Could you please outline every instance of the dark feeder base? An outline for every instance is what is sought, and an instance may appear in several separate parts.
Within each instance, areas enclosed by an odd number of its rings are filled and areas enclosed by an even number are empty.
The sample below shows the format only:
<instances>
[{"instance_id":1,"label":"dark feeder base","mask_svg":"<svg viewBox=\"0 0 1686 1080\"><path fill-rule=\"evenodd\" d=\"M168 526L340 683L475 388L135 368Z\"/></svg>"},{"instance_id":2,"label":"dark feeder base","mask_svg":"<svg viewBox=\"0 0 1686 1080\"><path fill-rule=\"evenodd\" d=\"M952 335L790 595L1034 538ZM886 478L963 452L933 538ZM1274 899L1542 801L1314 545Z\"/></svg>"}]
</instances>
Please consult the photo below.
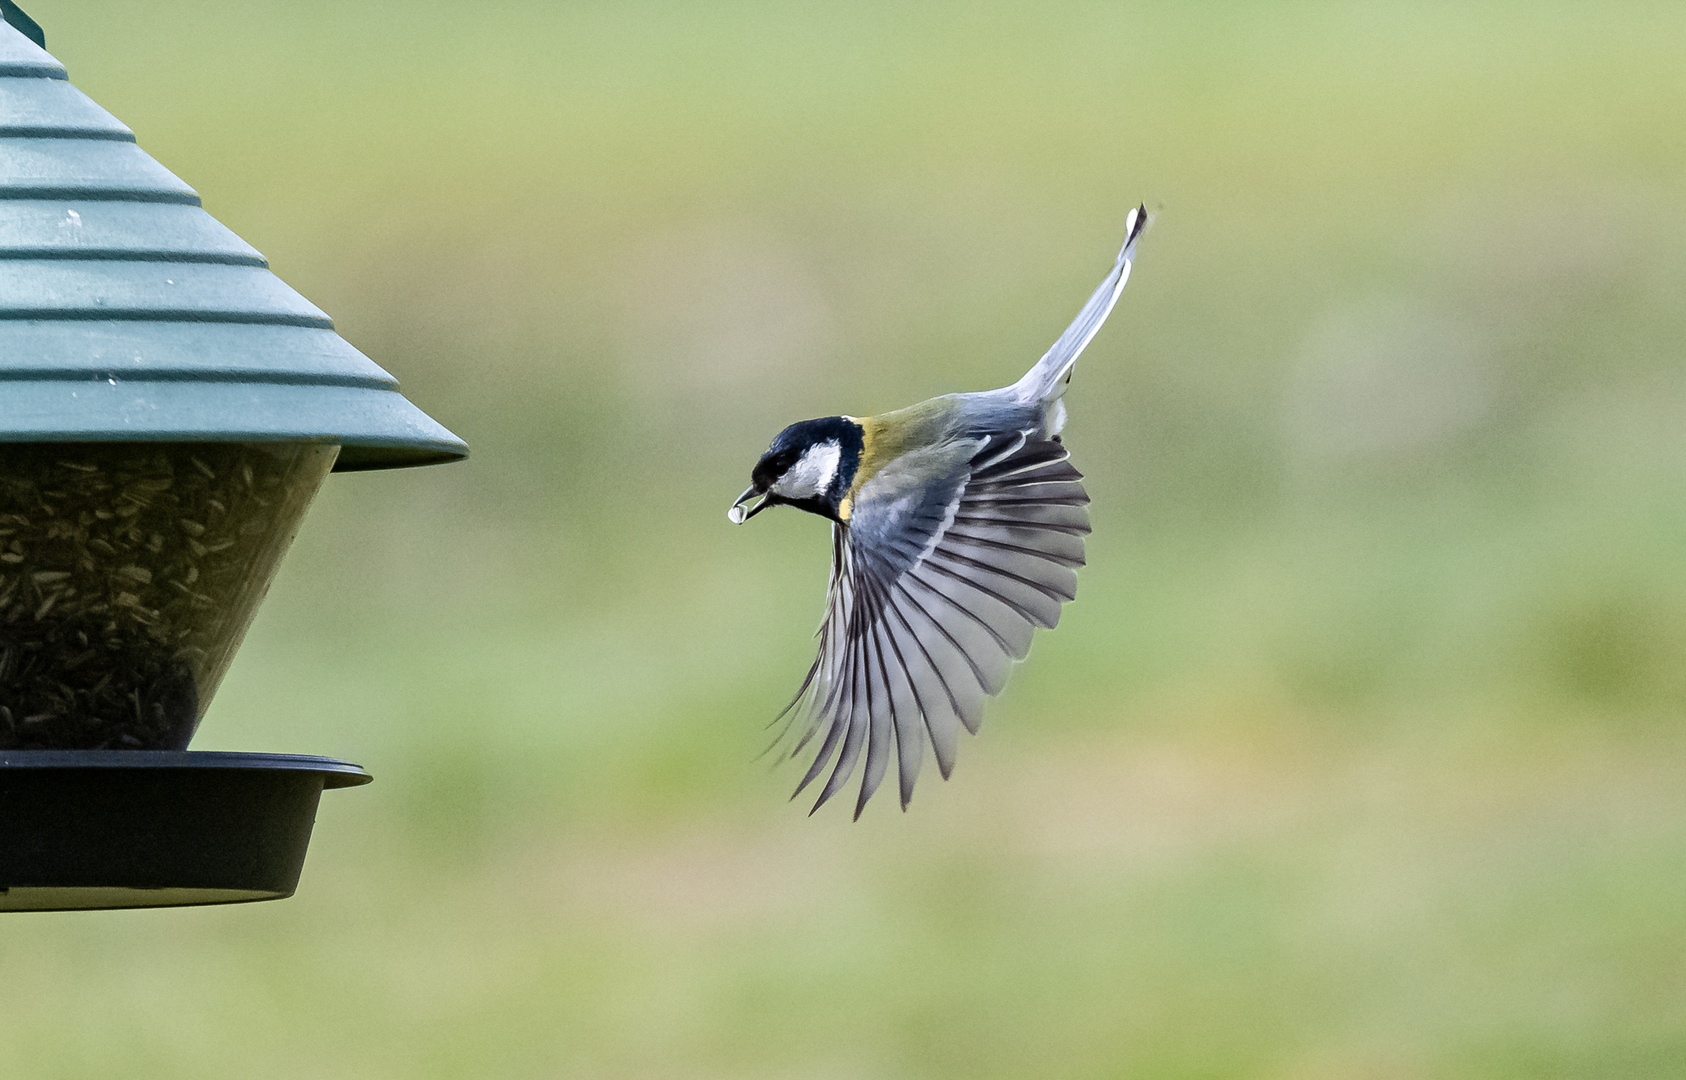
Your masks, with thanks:
<instances>
[{"instance_id":1,"label":"dark feeder base","mask_svg":"<svg viewBox=\"0 0 1686 1080\"><path fill-rule=\"evenodd\" d=\"M322 790L366 784L373 778L355 764L324 757L199 751L39 750L0 752L0 911L103 909L232 903L285 898L296 890Z\"/></svg>"}]
</instances>

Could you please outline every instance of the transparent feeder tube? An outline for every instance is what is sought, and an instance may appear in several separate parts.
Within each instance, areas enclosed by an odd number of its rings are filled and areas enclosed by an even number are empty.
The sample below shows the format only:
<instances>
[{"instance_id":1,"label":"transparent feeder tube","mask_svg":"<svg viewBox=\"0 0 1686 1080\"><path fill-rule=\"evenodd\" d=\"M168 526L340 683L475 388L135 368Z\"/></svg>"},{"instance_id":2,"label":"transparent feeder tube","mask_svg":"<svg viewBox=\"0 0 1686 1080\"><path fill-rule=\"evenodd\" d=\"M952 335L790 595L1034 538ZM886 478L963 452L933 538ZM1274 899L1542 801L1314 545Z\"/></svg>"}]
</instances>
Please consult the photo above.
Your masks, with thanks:
<instances>
[{"instance_id":1,"label":"transparent feeder tube","mask_svg":"<svg viewBox=\"0 0 1686 1080\"><path fill-rule=\"evenodd\" d=\"M183 749L191 739L312 499L338 454L335 444L289 443L0 443L0 749Z\"/></svg>"}]
</instances>

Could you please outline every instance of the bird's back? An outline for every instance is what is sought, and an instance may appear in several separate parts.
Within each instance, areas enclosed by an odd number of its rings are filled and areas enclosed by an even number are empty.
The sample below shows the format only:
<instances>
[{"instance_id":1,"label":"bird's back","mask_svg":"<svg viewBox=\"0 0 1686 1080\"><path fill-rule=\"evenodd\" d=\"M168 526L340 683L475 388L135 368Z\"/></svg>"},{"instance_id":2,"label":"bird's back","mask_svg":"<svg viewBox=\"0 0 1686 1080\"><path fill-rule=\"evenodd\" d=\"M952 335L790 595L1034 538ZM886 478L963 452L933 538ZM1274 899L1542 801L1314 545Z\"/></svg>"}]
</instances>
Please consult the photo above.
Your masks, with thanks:
<instances>
[{"instance_id":1,"label":"bird's back","mask_svg":"<svg viewBox=\"0 0 1686 1080\"><path fill-rule=\"evenodd\" d=\"M942 395L902 409L859 419L862 429L863 450L852 488L857 491L891 462L914 450L954 443L971 443L992 436L1030 430L1039 432L1046 428L1048 409L1041 403L1026 403L1008 387L987 391Z\"/></svg>"}]
</instances>

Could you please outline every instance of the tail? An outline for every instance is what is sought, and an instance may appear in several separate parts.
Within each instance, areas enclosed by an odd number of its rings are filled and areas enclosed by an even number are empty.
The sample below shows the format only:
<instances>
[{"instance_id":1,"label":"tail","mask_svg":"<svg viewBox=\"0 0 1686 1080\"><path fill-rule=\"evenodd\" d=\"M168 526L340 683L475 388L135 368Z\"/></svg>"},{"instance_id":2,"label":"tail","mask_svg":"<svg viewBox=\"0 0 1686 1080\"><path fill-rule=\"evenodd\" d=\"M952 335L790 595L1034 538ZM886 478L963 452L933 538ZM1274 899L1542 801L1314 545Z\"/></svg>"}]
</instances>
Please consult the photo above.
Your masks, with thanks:
<instances>
[{"instance_id":1,"label":"tail","mask_svg":"<svg viewBox=\"0 0 1686 1080\"><path fill-rule=\"evenodd\" d=\"M1021 401L1047 403L1055 402L1063 393L1076 360L1104 323L1122 292L1129 276L1136 243L1149 220L1144 204L1131 210L1126 223L1126 239L1114 267L1093 294L1072 323L1048 351L1012 388Z\"/></svg>"}]
</instances>

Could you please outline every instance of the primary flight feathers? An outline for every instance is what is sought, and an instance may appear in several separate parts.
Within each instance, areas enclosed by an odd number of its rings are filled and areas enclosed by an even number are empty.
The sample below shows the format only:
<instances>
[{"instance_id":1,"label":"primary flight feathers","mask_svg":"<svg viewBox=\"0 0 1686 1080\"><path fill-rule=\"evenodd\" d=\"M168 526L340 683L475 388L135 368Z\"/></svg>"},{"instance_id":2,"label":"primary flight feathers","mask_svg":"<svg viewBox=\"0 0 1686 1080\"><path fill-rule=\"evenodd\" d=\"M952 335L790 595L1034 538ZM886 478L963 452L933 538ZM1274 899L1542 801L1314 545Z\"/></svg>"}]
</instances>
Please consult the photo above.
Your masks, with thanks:
<instances>
[{"instance_id":1,"label":"primary flight feathers","mask_svg":"<svg viewBox=\"0 0 1686 1080\"><path fill-rule=\"evenodd\" d=\"M1126 223L1126 237L1111 272L1100 284L1074 320L1044 355L1013 388L1021 394L1041 399L1060 396L1077 359L1107 319L1126 285L1133 261L1135 246L1149 219L1144 206L1131 211Z\"/></svg>"},{"instance_id":2,"label":"primary flight feathers","mask_svg":"<svg viewBox=\"0 0 1686 1080\"><path fill-rule=\"evenodd\" d=\"M782 718L785 722L773 744L789 757L813 753L797 794L830 771L813 806L816 810L843 787L865 759L855 810L857 818L895 760L902 807L909 802L929 742L944 779L953 769L960 731L977 732L986 697L1000 692L1015 661L1027 655L1033 629L1057 625L1062 603L1075 598L1076 568L1083 565L1089 501L1059 435L1064 419L1063 395L1074 363L1106 319L1124 288L1147 215L1139 206L1128 217L1125 242L1114 266L1064 334L1018 383L994 391L948 395L877 417L830 417L798 423L781 432L754 470L752 484L731 508L738 523L771 505L793 505L833 520L832 568L818 655Z\"/></svg>"}]
</instances>

